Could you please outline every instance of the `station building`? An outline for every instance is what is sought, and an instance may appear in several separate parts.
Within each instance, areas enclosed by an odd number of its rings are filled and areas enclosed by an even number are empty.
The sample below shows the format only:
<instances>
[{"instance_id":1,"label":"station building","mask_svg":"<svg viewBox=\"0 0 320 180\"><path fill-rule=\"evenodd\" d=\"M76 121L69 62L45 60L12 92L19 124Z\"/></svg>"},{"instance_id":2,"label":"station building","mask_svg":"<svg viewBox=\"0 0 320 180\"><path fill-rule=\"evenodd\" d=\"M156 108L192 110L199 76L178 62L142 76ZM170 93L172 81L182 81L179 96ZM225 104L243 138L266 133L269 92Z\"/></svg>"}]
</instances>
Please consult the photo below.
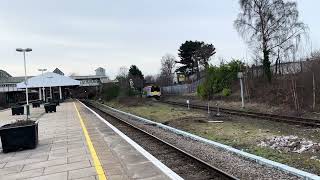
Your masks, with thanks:
<instances>
[{"instance_id":1,"label":"station building","mask_svg":"<svg viewBox=\"0 0 320 180\"><path fill-rule=\"evenodd\" d=\"M22 96L25 95L23 89L18 89L16 85L16 84L24 81L25 77L12 77L10 74L3 70L0 70L0 107L4 107L12 103L17 102L25 98L25 97ZM26 77L29 78L31 77Z\"/></svg>"},{"instance_id":2,"label":"station building","mask_svg":"<svg viewBox=\"0 0 320 180\"><path fill-rule=\"evenodd\" d=\"M102 90L103 85L111 83L115 83L118 81L110 80L108 76L106 76L105 69L101 67L100 67L95 70L95 75L75 76L70 76L72 79L80 81L80 85L78 88L74 89L74 94L75 94L77 98L89 98L98 94L101 93L101 88Z\"/></svg>"},{"instance_id":3,"label":"station building","mask_svg":"<svg viewBox=\"0 0 320 180\"><path fill-rule=\"evenodd\" d=\"M108 77L107 77L105 73L105 69L101 67L100 67L95 70L95 75L75 76L77 75L69 76L73 79L80 81L80 86L85 87L97 87L101 85L110 81Z\"/></svg>"},{"instance_id":4,"label":"station building","mask_svg":"<svg viewBox=\"0 0 320 180\"><path fill-rule=\"evenodd\" d=\"M51 98L52 99L63 99L71 97L82 98L86 98L89 96L94 96L99 93L100 93L103 85L111 83L116 83L116 81L111 80L106 76L105 69L100 67L95 70L95 75L75 76L64 76L64 74L61 70L57 68L52 72L47 72L42 75L34 76L27 76L28 92L28 96L30 101L35 100L42 100L46 101ZM0 69L0 107L5 107L18 102L25 101L25 77L14 77L5 71Z\"/></svg>"}]
</instances>

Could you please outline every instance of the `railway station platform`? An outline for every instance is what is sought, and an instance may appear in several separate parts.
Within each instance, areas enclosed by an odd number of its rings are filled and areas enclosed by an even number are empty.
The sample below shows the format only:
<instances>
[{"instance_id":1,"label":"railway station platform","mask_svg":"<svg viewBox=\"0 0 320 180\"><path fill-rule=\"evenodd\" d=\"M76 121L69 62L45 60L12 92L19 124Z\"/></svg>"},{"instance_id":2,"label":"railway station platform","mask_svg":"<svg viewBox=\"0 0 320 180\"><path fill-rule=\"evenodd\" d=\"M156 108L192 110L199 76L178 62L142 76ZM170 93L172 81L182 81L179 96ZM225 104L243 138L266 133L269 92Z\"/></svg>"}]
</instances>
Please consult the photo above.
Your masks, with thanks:
<instances>
[{"instance_id":1,"label":"railway station platform","mask_svg":"<svg viewBox=\"0 0 320 180\"><path fill-rule=\"evenodd\" d=\"M136 146L132 144L122 135L110 126L103 122L103 120L97 116L78 101L71 101L62 103L57 107L57 113L44 113L44 108L31 108L31 119L39 122L39 145L34 149L8 153L3 153L0 148L0 179L11 180L11 179L54 180L82 179L83 180L107 179L111 180L116 179L147 179L154 180L171 179L175 174L164 166L160 161L150 158L150 155L144 153ZM1 126L17 119L22 119L26 116L11 116L11 109L0 111L0 124Z\"/></svg>"}]
</instances>

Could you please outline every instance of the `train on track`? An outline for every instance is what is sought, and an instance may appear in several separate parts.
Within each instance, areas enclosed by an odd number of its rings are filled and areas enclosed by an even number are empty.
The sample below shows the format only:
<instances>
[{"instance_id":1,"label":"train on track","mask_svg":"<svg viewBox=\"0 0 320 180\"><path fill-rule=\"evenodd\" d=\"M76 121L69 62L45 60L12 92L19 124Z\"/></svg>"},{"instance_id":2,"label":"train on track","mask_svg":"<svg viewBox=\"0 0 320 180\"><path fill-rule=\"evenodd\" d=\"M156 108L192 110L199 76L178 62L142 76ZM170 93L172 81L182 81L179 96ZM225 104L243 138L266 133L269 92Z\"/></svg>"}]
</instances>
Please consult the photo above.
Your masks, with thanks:
<instances>
[{"instance_id":1,"label":"train on track","mask_svg":"<svg viewBox=\"0 0 320 180\"><path fill-rule=\"evenodd\" d=\"M149 86L145 86L143 89L143 93L144 97L150 97L158 99L161 97L161 88L159 86L155 85L147 85Z\"/></svg>"}]
</instances>

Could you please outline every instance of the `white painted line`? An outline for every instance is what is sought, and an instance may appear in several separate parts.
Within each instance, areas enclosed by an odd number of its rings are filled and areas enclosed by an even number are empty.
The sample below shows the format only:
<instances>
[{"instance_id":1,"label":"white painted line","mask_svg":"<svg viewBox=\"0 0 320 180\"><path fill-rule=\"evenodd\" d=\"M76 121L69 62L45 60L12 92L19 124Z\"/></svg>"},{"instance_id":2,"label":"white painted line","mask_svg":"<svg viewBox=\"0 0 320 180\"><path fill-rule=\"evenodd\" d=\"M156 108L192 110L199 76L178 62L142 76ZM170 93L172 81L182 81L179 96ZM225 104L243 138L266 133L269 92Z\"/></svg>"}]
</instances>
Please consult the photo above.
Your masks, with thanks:
<instances>
[{"instance_id":1,"label":"white painted line","mask_svg":"<svg viewBox=\"0 0 320 180\"><path fill-rule=\"evenodd\" d=\"M260 164L273 168L278 169L291 174L296 175L303 178L307 180L320 180L320 176L297 169L284 164L279 163L262 157L245 152L226 145L210 140L201 137L172 127L143 118L126 112L121 111L103 104L100 104L112 110L134 118L147 123L153 124L164 129L166 129L175 133L204 143L209 144L236 154L243 157L254 161Z\"/></svg>"},{"instance_id":2,"label":"white painted line","mask_svg":"<svg viewBox=\"0 0 320 180\"><path fill-rule=\"evenodd\" d=\"M111 124L90 108L86 106L86 105L79 101L81 104L89 110L103 122L119 135L125 140L139 152L155 165L157 167L165 174L170 178L176 180L183 180L183 178L182 178L165 165L152 155L148 152L142 148L142 147L132 140Z\"/></svg>"}]
</instances>

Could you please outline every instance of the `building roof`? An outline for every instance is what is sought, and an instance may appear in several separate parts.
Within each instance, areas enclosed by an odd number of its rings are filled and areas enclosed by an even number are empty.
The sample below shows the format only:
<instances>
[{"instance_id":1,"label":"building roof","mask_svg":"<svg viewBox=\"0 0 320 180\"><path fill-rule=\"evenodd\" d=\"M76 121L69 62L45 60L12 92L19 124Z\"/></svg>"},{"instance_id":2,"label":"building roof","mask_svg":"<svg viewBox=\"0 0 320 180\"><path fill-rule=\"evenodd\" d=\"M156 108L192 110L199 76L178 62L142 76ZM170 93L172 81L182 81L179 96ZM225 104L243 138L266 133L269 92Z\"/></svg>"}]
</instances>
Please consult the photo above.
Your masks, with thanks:
<instances>
[{"instance_id":1,"label":"building roof","mask_svg":"<svg viewBox=\"0 0 320 180\"><path fill-rule=\"evenodd\" d=\"M0 69L0 80L1 78L12 77L10 74L5 71Z\"/></svg>"},{"instance_id":2,"label":"building roof","mask_svg":"<svg viewBox=\"0 0 320 180\"><path fill-rule=\"evenodd\" d=\"M99 67L94 71L100 71L101 70L105 71L105 69L101 67Z\"/></svg>"},{"instance_id":3,"label":"building roof","mask_svg":"<svg viewBox=\"0 0 320 180\"><path fill-rule=\"evenodd\" d=\"M24 76L13 77L8 73L5 71L0 69L0 84L14 84L22 82L26 79L25 78ZM27 80L28 79L32 77L34 76L27 76Z\"/></svg>"},{"instance_id":4,"label":"building roof","mask_svg":"<svg viewBox=\"0 0 320 180\"><path fill-rule=\"evenodd\" d=\"M105 73L105 69L101 67L97 68L95 71L97 76L105 76L106 74Z\"/></svg>"},{"instance_id":5,"label":"building roof","mask_svg":"<svg viewBox=\"0 0 320 180\"><path fill-rule=\"evenodd\" d=\"M56 68L53 72L54 73L62 75L64 75L64 74L60 69Z\"/></svg>"},{"instance_id":6,"label":"building roof","mask_svg":"<svg viewBox=\"0 0 320 180\"><path fill-rule=\"evenodd\" d=\"M70 78L70 77L63 76L52 72L47 72L42 75L39 75L28 79L27 83L28 83L27 87L30 88L48 87L67 86L76 86L80 85L80 81L75 80ZM17 88L26 88L24 80L23 82L17 84Z\"/></svg>"},{"instance_id":7,"label":"building roof","mask_svg":"<svg viewBox=\"0 0 320 180\"><path fill-rule=\"evenodd\" d=\"M14 84L22 82L26 79L25 78L24 76L19 76L21 77L14 77L0 78L0 84L10 84L14 83ZM34 76L28 76L27 79L28 79L30 78Z\"/></svg>"}]
</instances>

